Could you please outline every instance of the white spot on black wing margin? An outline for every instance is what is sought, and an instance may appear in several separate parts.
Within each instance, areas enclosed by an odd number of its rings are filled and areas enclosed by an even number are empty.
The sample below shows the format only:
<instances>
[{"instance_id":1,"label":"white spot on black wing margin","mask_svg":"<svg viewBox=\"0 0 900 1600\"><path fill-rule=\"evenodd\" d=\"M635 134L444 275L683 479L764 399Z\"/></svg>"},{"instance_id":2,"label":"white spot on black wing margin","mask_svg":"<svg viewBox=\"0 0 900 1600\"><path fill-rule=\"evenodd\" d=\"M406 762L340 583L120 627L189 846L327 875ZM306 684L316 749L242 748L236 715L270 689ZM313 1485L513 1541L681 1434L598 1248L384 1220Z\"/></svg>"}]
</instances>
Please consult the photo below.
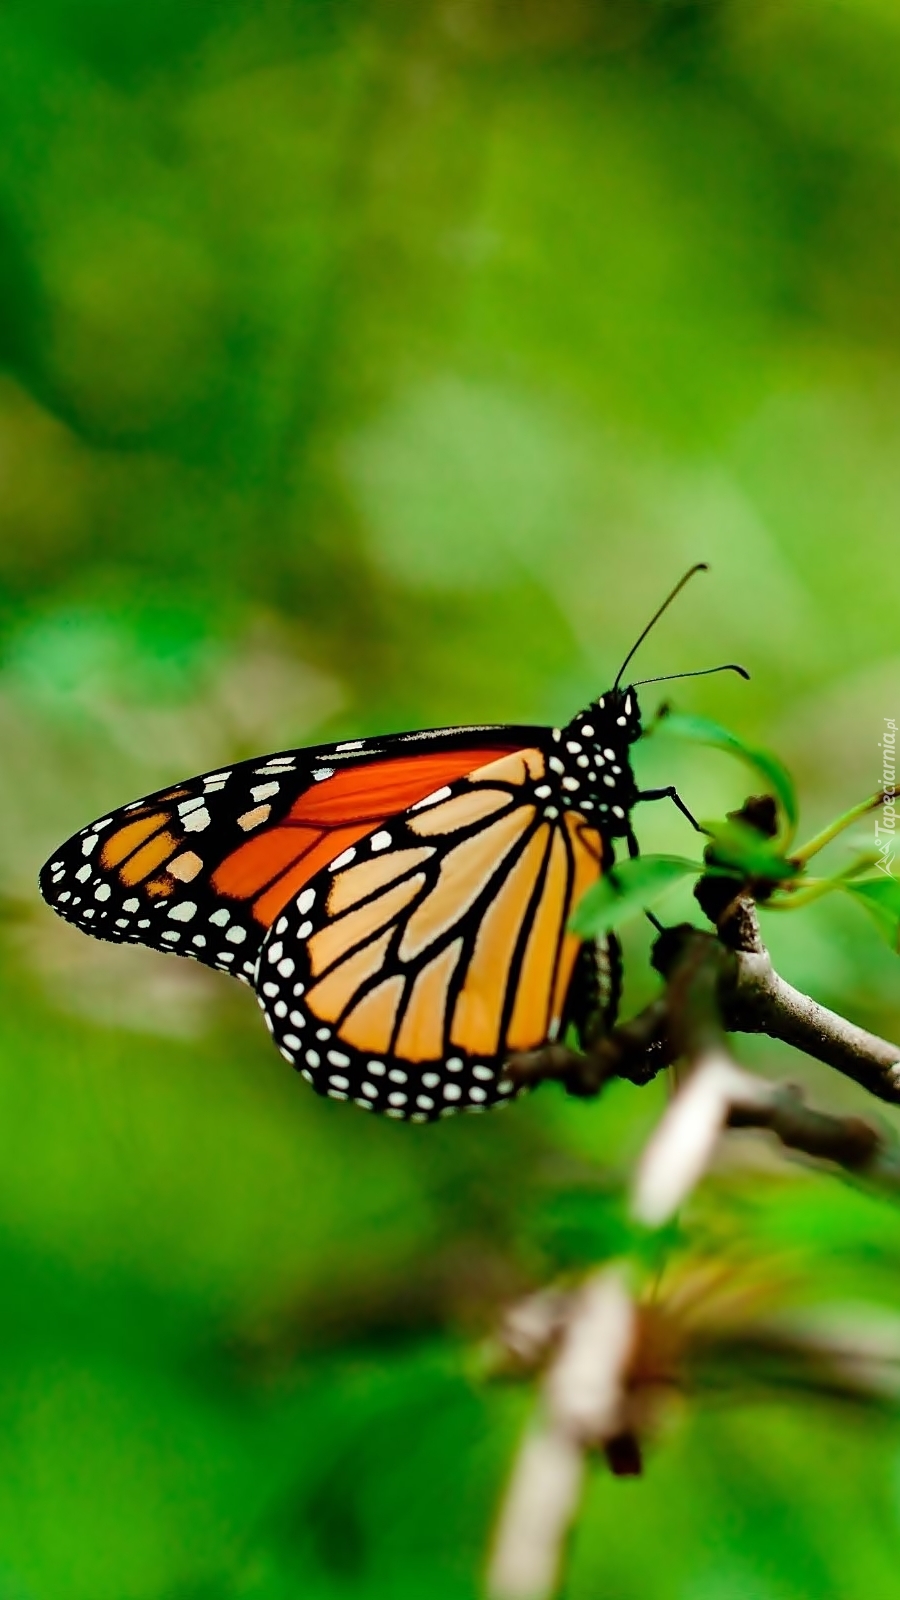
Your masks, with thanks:
<instances>
[{"instance_id":1,"label":"white spot on black wing margin","mask_svg":"<svg viewBox=\"0 0 900 1600\"><path fill-rule=\"evenodd\" d=\"M333 874L350 860L349 850L322 871L285 906L262 947L255 990L268 1027L281 1054L319 1094L332 1099L351 1100L362 1109L377 1112L398 1121L430 1122L463 1112L477 1113L509 1102L516 1092L500 1060L473 1056L449 1047L445 1060L416 1063L360 1051L340 1037L340 1026L326 1025L307 1008L304 994L315 982L309 963L307 940L327 921L327 902ZM390 840L396 848L421 846L420 837L406 833L403 819L393 819ZM354 853L366 856L379 839L378 831L357 845Z\"/></svg>"}]
</instances>

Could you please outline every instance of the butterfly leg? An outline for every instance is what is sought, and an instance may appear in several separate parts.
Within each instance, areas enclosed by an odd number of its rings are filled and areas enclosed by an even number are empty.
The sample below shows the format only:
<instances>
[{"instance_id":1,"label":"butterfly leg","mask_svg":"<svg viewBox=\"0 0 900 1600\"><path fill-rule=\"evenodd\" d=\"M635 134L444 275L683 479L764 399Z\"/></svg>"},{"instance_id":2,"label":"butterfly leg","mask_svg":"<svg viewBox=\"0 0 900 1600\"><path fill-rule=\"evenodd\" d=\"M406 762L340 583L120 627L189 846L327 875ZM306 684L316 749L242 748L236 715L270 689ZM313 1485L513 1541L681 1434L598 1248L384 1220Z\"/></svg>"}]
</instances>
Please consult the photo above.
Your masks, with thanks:
<instances>
[{"instance_id":1,"label":"butterfly leg","mask_svg":"<svg viewBox=\"0 0 900 1600\"><path fill-rule=\"evenodd\" d=\"M639 792L636 798L640 801L653 801L666 798L671 799L696 831L703 833L707 831L697 821L673 786Z\"/></svg>"},{"instance_id":2,"label":"butterfly leg","mask_svg":"<svg viewBox=\"0 0 900 1600\"><path fill-rule=\"evenodd\" d=\"M637 800L655 800L667 798L672 800L697 832L706 832L693 816L686 805L678 794L674 786L669 786L664 788L639 792ZM661 935L665 930L664 925L650 912L645 910L645 914L657 933ZM630 848L635 835L631 834L628 841L630 855L634 856L638 854L637 846L635 841L635 849Z\"/></svg>"},{"instance_id":3,"label":"butterfly leg","mask_svg":"<svg viewBox=\"0 0 900 1600\"><path fill-rule=\"evenodd\" d=\"M634 859L640 855L639 845L636 836L632 829L627 836L627 845L630 858ZM645 915L658 934L664 931L664 927L655 916L652 912L645 910Z\"/></svg>"}]
</instances>

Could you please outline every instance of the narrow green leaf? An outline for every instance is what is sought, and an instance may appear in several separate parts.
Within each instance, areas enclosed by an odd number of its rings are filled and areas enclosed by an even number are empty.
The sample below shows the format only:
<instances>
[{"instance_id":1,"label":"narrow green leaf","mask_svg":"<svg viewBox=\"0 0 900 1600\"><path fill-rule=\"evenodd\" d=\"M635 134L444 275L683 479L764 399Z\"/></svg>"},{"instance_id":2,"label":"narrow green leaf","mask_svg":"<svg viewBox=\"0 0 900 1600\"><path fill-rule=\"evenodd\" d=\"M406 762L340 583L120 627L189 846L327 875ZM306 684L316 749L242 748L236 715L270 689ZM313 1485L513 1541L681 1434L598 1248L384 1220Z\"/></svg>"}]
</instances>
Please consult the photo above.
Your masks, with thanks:
<instances>
[{"instance_id":1,"label":"narrow green leaf","mask_svg":"<svg viewBox=\"0 0 900 1600\"><path fill-rule=\"evenodd\" d=\"M845 890L860 902L872 916L883 935L894 950L900 952L900 881L887 874L875 878L843 883Z\"/></svg>"},{"instance_id":2,"label":"narrow green leaf","mask_svg":"<svg viewBox=\"0 0 900 1600\"><path fill-rule=\"evenodd\" d=\"M572 914L569 924L572 931L587 939L613 929L656 903L675 883L688 876L698 876L703 869L700 863L676 856L648 855L626 861L615 867L587 891Z\"/></svg>"},{"instance_id":3,"label":"narrow green leaf","mask_svg":"<svg viewBox=\"0 0 900 1600\"><path fill-rule=\"evenodd\" d=\"M841 880L858 878L864 872L871 872L876 865L878 857L877 851L873 849L868 849L851 862L836 876Z\"/></svg>"},{"instance_id":4,"label":"narrow green leaf","mask_svg":"<svg viewBox=\"0 0 900 1600\"><path fill-rule=\"evenodd\" d=\"M798 807L792 779L780 761L769 752L750 746L737 736L709 719L682 713L667 713L653 726L653 731L661 731L732 754L743 761L761 775L782 809L792 834L798 819Z\"/></svg>"},{"instance_id":5,"label":"narrow green leaf","mask_svg":"<svg viewBox=\"0 0 900 1600\"><path fill-rule=\"evenodd\" d=\"M800 862L805 863L854 824L877 809L882 802L882 795L878 793L857 804L833 820L803 845L791 853ZM872 838L870 833L865 842L872 851ZM850 838L845 838L845 844L851 844ZM873 856L873 865L877 858L877 852ZM864 841L859 841L860 848Z\"/></svg>"}]
</instances>

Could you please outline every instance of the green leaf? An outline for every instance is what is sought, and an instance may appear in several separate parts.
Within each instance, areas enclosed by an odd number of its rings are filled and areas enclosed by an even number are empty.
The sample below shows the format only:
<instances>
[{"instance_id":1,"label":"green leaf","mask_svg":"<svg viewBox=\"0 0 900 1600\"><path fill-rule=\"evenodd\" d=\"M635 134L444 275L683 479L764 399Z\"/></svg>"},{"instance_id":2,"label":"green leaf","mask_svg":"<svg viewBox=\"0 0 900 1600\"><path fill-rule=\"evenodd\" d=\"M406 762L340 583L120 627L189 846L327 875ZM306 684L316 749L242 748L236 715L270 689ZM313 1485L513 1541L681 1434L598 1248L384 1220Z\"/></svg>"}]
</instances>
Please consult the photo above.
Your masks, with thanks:
<instances>
[{"instance_id":1,"label":"green leaf","mask_svg":"<svg viewBox=\"0 0 900 1600\"><path fill-rule=\"evenodd\" d=\"M900 952L900 881L885 873L878 877L855 882L846 882L841 886L862 904L874 919L881 932L894 950Z\"/></svg>"},{"instance_id":2,"label":"green leaf","mask_svg":"<svg viewBox=\"0 0 900 1600\"><path fill-rule=\"evenodd\" d=\"M614 868L587 891L575 909L569 923L570 929L585 938L593 937L613 929L652 906L679 881L688 876L698 876L703 869L700 863L679 857L662 855L648 855L629 860Z\"/></svg>"},{"instance_id":3,"label":"green leaf","mask_svg":"<svg viewBox=\"0 0 900 1600\"><path fill-rule=\"evenodd\" d=\"M589 1267L628 1253L638 1237L638 1229L629 1215L625 1196L620 1192L604 1192L593 1186L580 1189L565 1189L548 1197L537 1213L535 1227L543 1250L551 1256L556 1271Z\"/></svg>"},{"instance_id":4,"label":"green leaf","mask_svg":"<svg viewBox=\"0 0 900 1600\"><path fill-rule=\"evenodd\" d=\"M710 844L707 848L706 861L711 868L734 868L742 878L758 878L776 882L797 877L798 870L794 863L785 857L778 840L768 838L756 829L738 820L716 821L702 823L710 837Z\"/></svg>"},{"instance_id":5,"label":"green leaf","mask_svg":"<svg viewBox=\"0 0 900 1600\"><path fill-rule=\"evenodd\" d=\"M654 731L661 731L732 754L743 761L761 775L781 807L787 822L789 833L793 834L798 818L798 810L793 781L782 763L771 753L748 745L736 735L711 720L698 716L679 713L666 713L654 726Z\"/></svg>"}]
</instances>

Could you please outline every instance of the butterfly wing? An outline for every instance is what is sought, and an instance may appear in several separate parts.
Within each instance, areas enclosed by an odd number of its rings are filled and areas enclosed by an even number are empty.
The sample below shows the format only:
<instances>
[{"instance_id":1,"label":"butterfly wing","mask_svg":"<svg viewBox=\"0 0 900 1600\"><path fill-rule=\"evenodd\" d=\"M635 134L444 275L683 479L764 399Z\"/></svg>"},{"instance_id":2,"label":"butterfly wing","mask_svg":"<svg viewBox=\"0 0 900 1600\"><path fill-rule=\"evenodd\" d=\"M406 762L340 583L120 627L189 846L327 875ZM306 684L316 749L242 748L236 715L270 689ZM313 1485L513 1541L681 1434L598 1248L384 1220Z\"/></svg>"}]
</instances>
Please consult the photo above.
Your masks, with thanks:
<instances>
[{"instance_id":1,"label":"butterfly wing","mask_svg":"<svg viewBox=\"0 0 900 1600\"><path fill-rule=\"evenodd\" d=\"M256 985L258 996L281 1053L321 1092L399 1118L426 1121L461 1109L480 1110L511 1095L514 1086L502 1073L506 1058L557 1036L564 1022L580 943L566 927L574 904L601 873L604 849L601 833L562 793L540 739L525 749L487 761L344 847L286 903L264 944Z\"/></svg>"},{"instance_id":2,"label":"butterfly wing","mask_svg":"<svg viewBox=\"0 0 900 1600\"><path fill-rule=\"evenodd\" d=\"M394 816L487 759L507 753L541 730L490 726L438 730L296 750L250 760L181 783L109 813L68 840L42 868L39 888L54 910L92 936L116 942L134 942L192 957L249 982L254 977L263 940L284 905L327 863Z\"/></svg>"}]
</instances>

